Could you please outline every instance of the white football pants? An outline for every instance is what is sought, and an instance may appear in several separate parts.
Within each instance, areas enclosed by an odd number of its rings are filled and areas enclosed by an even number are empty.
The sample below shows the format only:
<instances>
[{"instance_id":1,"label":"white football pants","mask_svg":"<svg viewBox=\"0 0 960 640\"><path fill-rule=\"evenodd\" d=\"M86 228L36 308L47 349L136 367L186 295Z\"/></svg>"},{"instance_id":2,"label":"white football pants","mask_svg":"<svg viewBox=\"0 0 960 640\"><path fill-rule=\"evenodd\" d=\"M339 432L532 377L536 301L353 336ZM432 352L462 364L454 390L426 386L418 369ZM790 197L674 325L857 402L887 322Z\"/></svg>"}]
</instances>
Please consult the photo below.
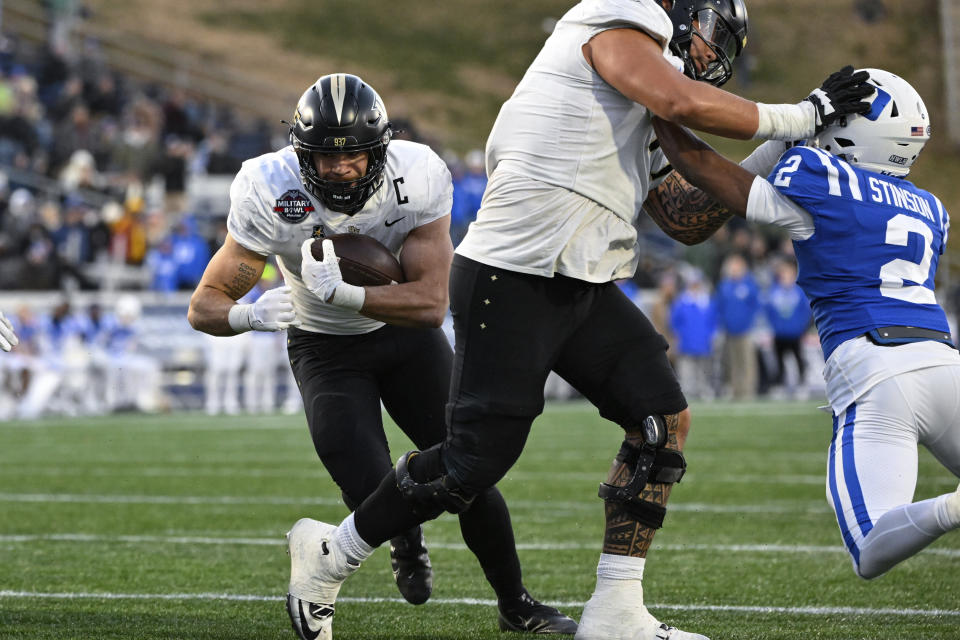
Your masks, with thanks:
<instances>
[{"instance_id":1,"label":"white football pants","mask_svg":"<svg viewBox=\"0 0 960 640\"><path fill-rule=\"evenodd\" d=\"M866 578L876 577L917 552L947 531L960 525L951 518L945 502L954 492L912 504L918 473L918 443L922 444L953 474L960 477L960 364L919 369L889 378L873 387L842 413L834 416L834 436L829 449L826 489L827 497L834 509L844 542L859 576Z\"/></svg>"}]
</instances>

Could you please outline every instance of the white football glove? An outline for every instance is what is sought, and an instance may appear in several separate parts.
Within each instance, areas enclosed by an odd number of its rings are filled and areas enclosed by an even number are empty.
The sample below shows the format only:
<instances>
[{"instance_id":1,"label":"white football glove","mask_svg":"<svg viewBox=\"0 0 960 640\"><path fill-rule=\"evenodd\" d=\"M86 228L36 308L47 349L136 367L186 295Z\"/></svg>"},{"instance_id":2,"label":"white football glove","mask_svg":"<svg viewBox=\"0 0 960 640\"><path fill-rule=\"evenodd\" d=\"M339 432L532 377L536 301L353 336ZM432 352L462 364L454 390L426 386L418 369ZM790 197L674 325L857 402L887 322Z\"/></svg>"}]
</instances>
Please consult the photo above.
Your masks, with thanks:
<instances>
[{"instance_id":1,"label":"white football glove","mask_svg":"<svg viewBox=\"0 0 960 640\"><path fill-rule=\"evenodd\" d=\"M13 327L9 320L0 311L0 349L7 352L11 351L11 349L19 343L19 340L15 334Z\"/></svg>"},{"instance_id":2,"label":"white football glove","mask_svg":"<svg viewBox=\"0 0 960 640\"><path fill-rule=\"evenodd\" d=\"M238 304L230 308L228 319L230 326L239 333L251 330L259 331L274 332L301 325L301 321L297 319L291 296L292 287L284 285L264 292L253 304Z\"/></svg>"},{"instance_id":3,"label":"white football glove","mask_svg":"<svg viewBox=\"0 0 960 640\"><path fill-rule=\"evenodd\" d=\"M344 283L332 241L328 239L322 240L322 246L324 259L318 262L312 255L311 248L314 238L308 238L301 246L302 261L301 266L301 277L306 287L315 295L325 302L351 310L358 311L362 308L365 298L365 288Z\"/></svg>"}]
</instances>

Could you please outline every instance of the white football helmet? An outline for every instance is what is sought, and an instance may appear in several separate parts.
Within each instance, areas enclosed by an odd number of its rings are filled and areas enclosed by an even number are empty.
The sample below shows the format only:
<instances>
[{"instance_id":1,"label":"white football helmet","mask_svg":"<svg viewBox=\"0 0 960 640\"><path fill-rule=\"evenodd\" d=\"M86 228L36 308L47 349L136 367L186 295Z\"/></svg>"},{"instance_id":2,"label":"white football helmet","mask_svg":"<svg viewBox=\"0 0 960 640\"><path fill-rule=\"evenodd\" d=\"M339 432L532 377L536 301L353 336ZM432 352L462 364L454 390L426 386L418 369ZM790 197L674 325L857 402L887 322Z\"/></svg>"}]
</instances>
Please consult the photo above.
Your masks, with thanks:
<instances>
[{"instance_id":1,"label":"white football helmet","mask_svg":"<svg viewBox=\"0 0 960 640\"><path fill-rule=\"evenodd\" d=\"M868 83L878 88L870 99L872 106L868 114L846 116L811 139L808 144L828 151L861 168L893 176L905 177L930 136L931 128L927 110L921 97L909 83L895 74L879 69L863 69L869 73Z\"/></svg>"}]
</instances>

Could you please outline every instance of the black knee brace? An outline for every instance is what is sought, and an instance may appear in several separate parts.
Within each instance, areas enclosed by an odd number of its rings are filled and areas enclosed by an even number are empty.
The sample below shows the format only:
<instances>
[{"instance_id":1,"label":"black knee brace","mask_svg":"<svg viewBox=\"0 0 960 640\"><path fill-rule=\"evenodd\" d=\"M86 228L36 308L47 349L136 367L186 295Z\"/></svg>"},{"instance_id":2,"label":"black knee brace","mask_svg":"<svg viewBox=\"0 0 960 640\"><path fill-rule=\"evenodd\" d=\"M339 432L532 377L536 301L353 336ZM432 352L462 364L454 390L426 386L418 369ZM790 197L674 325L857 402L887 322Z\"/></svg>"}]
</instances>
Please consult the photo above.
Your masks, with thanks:
<instances>
[{"instance_id":1,"label":"black knee brace","mask_svg":"<svg viewBox=\"0 0 960 640\"><path fill-rule=\"evenodd\" d=\"M616 486L606 483L601 483L598 496L608 503L616 504L643 525L656 529L661 528L666 512L665 507L639 498L641 491L649 482L673 484L680 481L685 472L686 466L685 459L681 452L663 448L667 439L667 430L663 418L658 415L646 417L642 424L643 444L638 447L624 441L616 457L617 461L626 464L633 469L631 479L623 486Z\"/></svg>"},{"instance_id":2,"label":"black knee brace","mask_svg":"<svg viewBox=\"0 0 960 640\"><path fill-rule=\"evenodd\" d=\"M449 474L441 473L424 482L418 482L412 477L408 468L409 461L421 452L411 451L401 456L396 465L397 486L403 497L412 504L416 514L431 519L436 517L445 510L451 513L460 513L469 508L475 496L464 490Z\"/></svg>"}]
</instances>

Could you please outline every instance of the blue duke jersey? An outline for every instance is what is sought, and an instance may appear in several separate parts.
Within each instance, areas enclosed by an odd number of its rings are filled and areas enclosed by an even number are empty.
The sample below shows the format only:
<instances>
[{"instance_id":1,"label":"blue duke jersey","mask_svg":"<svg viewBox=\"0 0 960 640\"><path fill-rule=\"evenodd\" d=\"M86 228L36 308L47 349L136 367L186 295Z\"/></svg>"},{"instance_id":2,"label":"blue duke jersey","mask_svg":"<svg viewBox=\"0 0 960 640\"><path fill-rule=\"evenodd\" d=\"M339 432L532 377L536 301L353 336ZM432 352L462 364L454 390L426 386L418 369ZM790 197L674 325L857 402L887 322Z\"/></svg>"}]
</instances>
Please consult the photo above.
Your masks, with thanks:
<instances>
[{"instance_id":1,"label":"blue duke jersey","mask_svg":"<svg viewBox=\"0 0 960 640\"><path fill-rule=\"evenodd\" d=\"M798 146L785 152L767 180L757 176L749 194L746 216L748 220L774 224L787 229L792 237L799 268L798 282L811 302L826 362L824 369L828 400L837 416L877 383L901 373L932 366L960 364L957 351L942 343L923 341L892 348L873 345L863 334L877 327L903 325L949 332L946 316L934 296L934 273L947 241L950 218L937 198L905 180L859 169L822 150Z\"/></svg>"},{"instance_id":2,"label":"blue duke jersey","mask_svg":"<svg viewBox=\"0 0 960 640\"><path fill-rule=\"evenodd\" d=\"M798 146L785 152L767 180L782 194L806 211L812 218L814 233L806 239L793 239L799 267L798 282L810 301L826 359L844 341L881 326L913 326L949 333L948 321L934 294L934 277L939 259L946 247L950 217L936 197L903 179L862 170L823 150Z\"/></svg>"},{"instance_id":3,"label":"blue duke jersey","mask_svg":"<svg viewBox=\"0 0 960 640\"><path fill-rule=\"evenodd\" d=\"M356 312L325 303L308 290L301 279L301 244L309 237L326 237L340 233L357 233L374 237L398 257L408 234L416 228L449 215L452 204L452 183L450 174L443 160L426 145L396 139L388 145L383 184L363 208L352 216L327 210L302 184L296 155L291 146L245 161L231 186L231 206L227 222L229 232L236 241L247 249L264 256L276 255L286 284L291 286L295 308L304 330L330 334L356 334L367 333L383 326L382 322L368 318Z\"/></svg>"}]
</instances>

